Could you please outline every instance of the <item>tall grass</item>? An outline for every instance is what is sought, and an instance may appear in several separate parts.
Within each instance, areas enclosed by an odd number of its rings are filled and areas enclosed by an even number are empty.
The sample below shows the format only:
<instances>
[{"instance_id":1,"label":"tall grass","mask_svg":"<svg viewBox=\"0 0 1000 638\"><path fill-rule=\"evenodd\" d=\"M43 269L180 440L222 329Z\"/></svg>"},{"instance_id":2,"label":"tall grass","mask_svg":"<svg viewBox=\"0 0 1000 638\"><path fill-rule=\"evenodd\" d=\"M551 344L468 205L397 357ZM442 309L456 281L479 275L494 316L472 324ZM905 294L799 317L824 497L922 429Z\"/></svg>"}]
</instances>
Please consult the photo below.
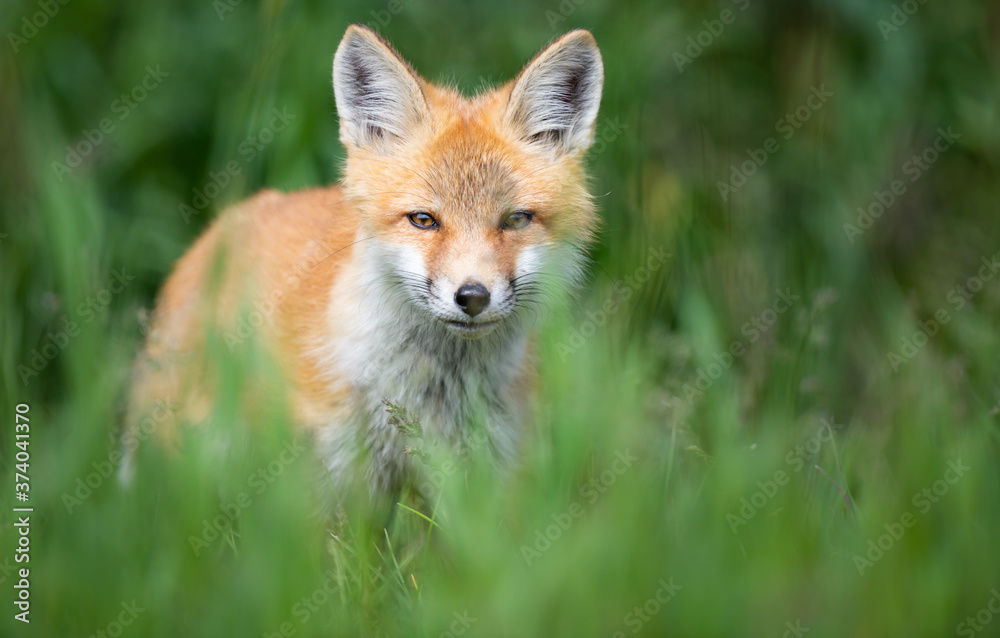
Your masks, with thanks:
<instances>
[{"instance_id":1,"label":"tall grass","mask_svg":"<svg viewBox=\"0 0 1000 638\"><path fill-rule=\"evenodd\" d=\"M5 635L262 636L536 636L571 635L811 636L998 635L1000 620L988 607L1000 587L999 510L1000 283L989 265L999 254L998 8L983 3L923 4L894 31L891 2L508 2L382 3L236 2L106 3L71 0L22 44L0 46L0 193L0 350L3 409L0 584L14 596L14 407L31 405L31 625L16 622L9 603L0 618ZM349 22L373 22L425 76L472 90L509 78L548 39L575 26L592 29L604 55L607 80L590 172L604 222L585 294L538 319L540 371L536 432L516 473L498 478L476 456L461 465L428 452L427 479L440 488L427 500L416 487L403 494L387 527L365 526L357 512L330 510L316 481L323 471L308 453L281 455L298 441L281 403L250 411L235 399L240 382L259 368L252 348L217 357L231 385L211 427L186 432L178 453L141 445L133 486L123 490L111 475L131 362L143 338L144 313L171 265L221 208L262 187L290 189L335 181L342 156L330 85L331 54ZM41 5L15 1L0 8L1 31L20 34ZM132 107L119 101L158 67L168 75ZM274 108L292 115L286 129L264 136ZM958 138L914 164L949 126ZM107 117L114 127L86 151L85 142ZM67 174L52 163L69 164L67 144L82 158ZM814 109L807 101L814 90L833 93Z\"/></svg>"}]
</instances>

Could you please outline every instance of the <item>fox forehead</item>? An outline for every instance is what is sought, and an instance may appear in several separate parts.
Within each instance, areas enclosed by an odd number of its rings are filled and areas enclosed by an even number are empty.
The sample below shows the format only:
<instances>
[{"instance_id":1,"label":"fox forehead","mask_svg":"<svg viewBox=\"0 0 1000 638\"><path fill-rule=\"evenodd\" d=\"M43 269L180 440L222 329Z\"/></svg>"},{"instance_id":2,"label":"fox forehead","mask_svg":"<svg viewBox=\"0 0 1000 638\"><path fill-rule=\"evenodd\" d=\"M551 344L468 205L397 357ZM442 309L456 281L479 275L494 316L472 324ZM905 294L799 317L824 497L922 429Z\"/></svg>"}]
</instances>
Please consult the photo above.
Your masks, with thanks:
<instances>
[{"instance_id":1,"label":"fox forehead","mask_svg":"<svg viewBox=\"0 0 1000 638\"><path fill-rule=\"evenodd\" d=\"M583 172L575 162L560 162L526 145L504 126L503 111L507 93L506 87L472 98L465 98L453 90L425 85L433 125L426 136L413 138L393 161L369 156L349 160L349 183L363 185L370 215L393 220L406 213L421 210L434 214L439 221L454 228L475 231L495 228L502 216L516 210L532 211L536 222L556 232L565 229L586 230L591 222Z\"/></svg>"},{"instance_id":2,"label":"fox forehead","mask_svg":"<svg viewBox=\"0 0 1000 638\"><path fill-rule=\"evenodd\" d=\"M516 141L505 134L502 122L502 97L495 92L468 100L453 91L425 85L432 123L424 136L416 136L397 155L397 161L386 163L383 157L363 158L356 162L357 176L367 180L379 176L379 189L385 197L380 207L393 214L410 210L424 210L445 214L455 214L467 219L515 208L542 208L548 205L544 180L527 180L528 176L544 172L545 165L518 148Z\"/></svg>"}]
</instances>

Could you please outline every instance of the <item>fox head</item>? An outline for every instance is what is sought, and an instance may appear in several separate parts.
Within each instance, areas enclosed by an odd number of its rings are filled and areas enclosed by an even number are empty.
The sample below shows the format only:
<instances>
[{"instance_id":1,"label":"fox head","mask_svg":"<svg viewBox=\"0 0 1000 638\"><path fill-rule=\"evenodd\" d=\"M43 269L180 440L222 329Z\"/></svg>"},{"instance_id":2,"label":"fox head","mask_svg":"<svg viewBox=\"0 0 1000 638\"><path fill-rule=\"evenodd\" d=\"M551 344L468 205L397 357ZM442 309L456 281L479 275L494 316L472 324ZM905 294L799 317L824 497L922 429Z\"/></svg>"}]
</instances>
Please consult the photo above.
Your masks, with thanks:
<instances>
[{"instance_id":1,"label":"fox head","mask_svg":"<svg viewBox=\"0 0 1000 638\"><path fill-rule=\"evenodd\" d=\"M387 43L367 27L351 25L334 56L333 79L341 139L348 151L343 182L346 194L361 217L359 240L375 239L372 251L383 280L404 291L407 300L457 336L482 337L519 316L518 310L536 304L545 285L564 288L578 280L584 249L591 239L596 221L581 160L592 142L603 83L603 62L590 32L575 30L551 42L510 83L467 99L455 90L426 83Z\"/></svg>"}]
</instances>

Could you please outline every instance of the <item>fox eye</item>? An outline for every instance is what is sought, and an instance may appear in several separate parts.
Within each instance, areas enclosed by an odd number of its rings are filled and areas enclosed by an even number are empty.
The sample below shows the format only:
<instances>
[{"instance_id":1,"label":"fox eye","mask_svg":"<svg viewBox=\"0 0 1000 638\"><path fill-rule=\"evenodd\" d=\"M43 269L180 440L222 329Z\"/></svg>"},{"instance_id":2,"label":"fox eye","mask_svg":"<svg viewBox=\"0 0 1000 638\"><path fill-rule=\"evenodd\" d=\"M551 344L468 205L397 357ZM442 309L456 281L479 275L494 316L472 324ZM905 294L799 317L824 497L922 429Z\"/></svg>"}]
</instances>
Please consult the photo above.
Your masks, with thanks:
<instances>
[{"instance_id":1,"label":"fox eye","mask_svg":"<svg viewBox=\"0 0 1000 638\"><path fill-rule=\"evenodd\" d=\"M520 210L512 213L505 218L502 223L502 228L515 230L523 228L529 224L533 217L533 213L528 211Z\"/></svg>"},{"instance_id":2,"label":"fox eye","mask_svg":"<svg viewBox=\"0 0 1000 638\"><path fill-rule=\"evenodd\" d=\"M438 227L438 222L429 214L425 212L414 212L407 215L407 217L413 225L421 229L433 229Z\"/></svg>"}]
</instances>

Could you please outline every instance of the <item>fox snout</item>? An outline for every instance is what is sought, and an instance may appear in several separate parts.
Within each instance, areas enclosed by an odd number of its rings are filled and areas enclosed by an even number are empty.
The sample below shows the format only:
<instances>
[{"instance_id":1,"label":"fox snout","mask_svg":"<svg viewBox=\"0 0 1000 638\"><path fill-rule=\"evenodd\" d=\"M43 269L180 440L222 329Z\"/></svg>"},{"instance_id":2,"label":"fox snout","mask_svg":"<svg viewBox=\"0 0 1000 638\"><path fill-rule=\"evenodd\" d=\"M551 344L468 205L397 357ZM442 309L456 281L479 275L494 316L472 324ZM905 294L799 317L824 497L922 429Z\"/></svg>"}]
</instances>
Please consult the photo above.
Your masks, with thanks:
<instances>
[{"instance_id":1,"label":"fox snout","mask_svg":"<svg viewBox=\"0 0 1000 638\"><path fill-rule=\"evenodd\" d=\"M481 284L477 282L463 284L455 294L455 303L464 313L473 318L480 314L490 303L490 292Z\"/></svg>"},{"instance_id":2,"label":"fox snout","mask_svg":"<svg viewBox=\"0 0 1000 638\"><path fill-rule=\"evenodd\" d=\"M506 313L500 312L494 303L491 307L492 296L490 291L484 284L474 280L470 280L463 284L454 292L451 313L443 321L446 326L454 332L464 337L478 337L492 332L506 317Z\"/></svg>"},{"instance_id":3,"label":"fox snout","mask_svg":"<svg viewBox=\"0 0 1000 638\"><path fill-rule=\"evenodd\" d=\"M511 282L502 280L495 282L474 277L465 278L458 286L445 276L429 284L429 294L427 306L432 315L455 333L465 337L477 337L487 334L506 321L510 319L517 302L515 292Z\"/></svg>"}]
</instances>

